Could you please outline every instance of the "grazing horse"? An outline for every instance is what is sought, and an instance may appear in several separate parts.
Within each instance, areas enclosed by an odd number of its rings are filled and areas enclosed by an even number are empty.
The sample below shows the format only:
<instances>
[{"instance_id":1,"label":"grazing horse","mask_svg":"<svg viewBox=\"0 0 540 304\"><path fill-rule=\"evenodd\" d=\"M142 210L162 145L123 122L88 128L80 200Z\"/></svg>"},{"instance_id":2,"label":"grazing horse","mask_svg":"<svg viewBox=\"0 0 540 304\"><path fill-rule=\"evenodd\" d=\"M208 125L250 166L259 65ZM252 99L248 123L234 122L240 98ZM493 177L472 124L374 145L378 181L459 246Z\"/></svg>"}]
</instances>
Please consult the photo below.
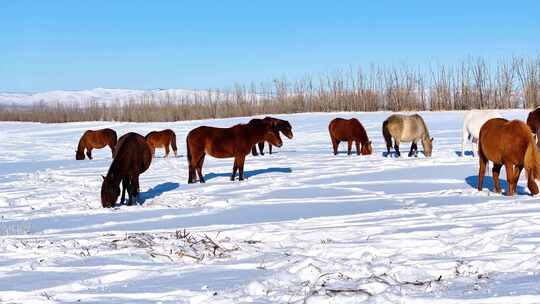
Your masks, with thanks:
<instances>
[{"instance_id":1,"label":"grazing horse","mask_svg":"<svg viewBox=\"0 0 540 304\"><path fill-rule=\"evenodd\" d=\"M531 130L535 138L536 143L537 141L537 146L540 147L540 140L538 140L538 135L540 127L540 107L528 113L527 122L527 124Z\"/></svg>"},{"instance_id":2,"label":"grazing horse","mask_svg":"<svg viewBox=\"0 0 540 304\"><path fill-rule=\"evenodd\" d=\"M165 149L165 158L167 158L169 154L169 146L171 146L175 157L177 157L177 153L176 136L174 131L170 129L160 131L153 131L147 134L145 138L152 150L152 156L156 155L155 154L155 149L162 147Z\"/></svg>"},{"instance_id":3,"label":"grazing horse","mask_svg":"<svg viewBox=\"0 0 540 304\"><path fill-rule=\"evenodd\" d=\"M95 130L89 130L85 131L81 138L80 138L76 152L76 160L85 160L84 150L86 149L86 154L90 160L93 158L91 153L92 149L100 149L108 145L110 148L112 154L114 158L115 147L117 143L117 135L115 131L106 127L105 129Z\"/></svg>"},{"instance_id":4,"label":"grazing horse","mask_svg":"<svg viewBox=\"0 0 540 304\"><path fill-rule=\"evenodd\" d=\"M358 119L354 118L349 119L337 118L331 121L329 125L329 131L333 148L334 155L338 155L338 148L340 141L347 141L348 145L348 155L352 155L352 143L354 140L355 143L357 155L368 155L372 153L372 145L367 135L366 131Z\"/></svg>"},{"instance_id":5,"label":"grazing horse","mask_svg":"<svg viewBox=\"0 0 540 304\"><path fill-rule=\"evenodd\" d=\"M481 128L479 138L479 150L478 152L480 165L478 183L478 190L482 192L483 184L483 179L486 169L486 165L489 160L493 161L493 166L492 170L494 183L494 191L501 193L501 188L499 178L501 168L504 164L508 183L507 195L511 196L515 193L521 171L525 168L528 181L527 185L533 195L538 194L539 190L535 180L540 179L540 154L533 140L532 132L524 122L517 120L508 121L502 118L495 118L487 121Z\"/></svg>"},{"instance_id":6,"label":"grazing horse","mask_svg":"<svg viewBox=\"0 0 540 304\"><path fill-rule=\"evenodd\" d=\"M425 156L429 157L432 153L432 146L433 138L430 138L428 129L424 121L419 114L409 115L393 114L384 121L382 131L386 142L388 154L389 156L392 145L392 137L394 140L394 148L398 157L401 155L399 149L400 142L412 142L409 154L407 155L410 157L414 155L416 157L418 152L417 141L421 140L424 150Z\"/></svg>"},{"instance_id":7,"label":"grazing horse","mask_svg":"<svg viewBox=\"0 0 540 304\"><path fill-rule=\"evenodd\" d=\"M267 121L268 121L272 123L276 129L285 135L287 138L292 139L293 137L292 127L288 121L280 119L267 116L262 120ZM257 144L261 155L264 155L264 143L269 141L265 139L265 140L258 142ZM256 146L255 144L252 148L252 156L256 156L260 155L257 152ZM268 144L269 148L269 154L272 154L272 146L269 142Z\"/></svg>"},{"instance_id":8,"label":"grazing horse","mask_svg":"<svg viewBox=\"0 0 540 304\"><path fill-rule=\"evenodd\" d=\"M115 155L106 176L102 176L103 178L101 193L102 206L105 208L113 207L120 193L120 182L122 182L122 195L120 203L124 203L126 189L128 193L128 205L132 205L136 200L139 193L139 175L146 171L150 166L152 158L152 153L151 148L146 141L144 137L136 133L131 132L124 135L119 139Z\"/></svg>"},{"instance_id":9,"label":"grazing horse","mask_svg":"<svg viewBox=\"0 0 540 304\"><path fill-rule=\"evenodd\" d=\"M461 156L464 156L466 142L469 140L471 141L473 157L478 148L477 146L475 150L475 143L478 143L480 129L484 123L490 119L495 118L502 118L501 114L495 111L471 110L465 114L463 124L462 137Z\"/></svg>"},{"instance_id":10,"label":"grazing horse","mask_svg":"<svg viewBox=\"0 0 540 304\"><path fill-rule=\"evenodd\" d=\"M202 172L202 167L206 153L217 158L227 158L234 157L234 162L231 180L234 180L237 170L239 171L239 179L243 181L244 175L244 166L245 158L250 152L254 144L263 140L267 140L273 145L280 147L282 143L279 133L272 123L259 119L255 119L246 124L239 124L229 128L221 128L202 126L194 129L189 132L186 139L187 145L187 157L189 168L189 173L188 184L196 181L196 172L201 183L205 182Z\"/></svg>"}]
</instances>

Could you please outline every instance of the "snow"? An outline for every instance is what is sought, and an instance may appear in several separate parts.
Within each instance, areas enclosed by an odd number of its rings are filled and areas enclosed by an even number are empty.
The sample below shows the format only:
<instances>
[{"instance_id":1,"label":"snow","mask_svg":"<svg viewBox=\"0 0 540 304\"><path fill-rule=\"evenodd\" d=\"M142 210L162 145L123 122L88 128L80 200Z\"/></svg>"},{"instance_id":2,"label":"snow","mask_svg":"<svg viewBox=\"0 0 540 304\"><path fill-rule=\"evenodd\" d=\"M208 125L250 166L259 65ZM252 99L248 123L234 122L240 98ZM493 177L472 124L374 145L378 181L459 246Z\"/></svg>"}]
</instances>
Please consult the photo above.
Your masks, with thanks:
<instances>
[{"instance_id":1,"label":"snow","mask_svg":"<svg viewBox=\"0 0 540 304\"><path fill-rule=\"evenodd\" d=\"M537 197L530 196L522 175L517 196L509 197L492 193L492 177L486 177L487 190L476 191L478 161L471 156L460 157L462 112L422 113L434 139L433 158L384 157L385 148L381 133L381 122L391 113L311 113L277 116L291 122L295 136L273 154L246 158L246 181L229 181L233 160L207 157L203 169L208 183L188 185L185 152L185 136L190 129L200 125L229 126L250 119L244 118L166 123L87 122L62 124L0 122L0 302L13 303L332 303L540 303L540 208ZM109 149L94 151L94 160L74 161L76 142L85 129L114 128L120 135L129 131L145 134L151 130L173 128L178 135L179 157L164 159L160 149L148 171L141 176L141 206L101 209L99 194L101 179L111 162ZM375 153L370 156L346 156L344 143L336 157L332 154L327 125L332 118L354 116L361 120L374 144ZM515 110L502 113L504 117L524 119L528 112ZM402 144L403 152L410 146Z\"/></svg>"},{"instance_id":2,"label":"snow","mask_svg":"<svg viewBox=\"0 0 540 304\"><path fill-rule=\"evenodd\" d=\"M187 100L195 100L201 97L208 97L209 91L200 91L180 89L163 89L147 90L117 89L95 88L94 89L73 91L62 90L33 93L0 93L0 105L30 106L36 103L44 102L46 104L56 103L85 105L89 102L97 102L101 104L113 104L126 102L132 100L140 100L146 97L151 97L157 100L167 100L167 96L173 99L178 98L184 98Z\"/></svg>"}]
</instances>

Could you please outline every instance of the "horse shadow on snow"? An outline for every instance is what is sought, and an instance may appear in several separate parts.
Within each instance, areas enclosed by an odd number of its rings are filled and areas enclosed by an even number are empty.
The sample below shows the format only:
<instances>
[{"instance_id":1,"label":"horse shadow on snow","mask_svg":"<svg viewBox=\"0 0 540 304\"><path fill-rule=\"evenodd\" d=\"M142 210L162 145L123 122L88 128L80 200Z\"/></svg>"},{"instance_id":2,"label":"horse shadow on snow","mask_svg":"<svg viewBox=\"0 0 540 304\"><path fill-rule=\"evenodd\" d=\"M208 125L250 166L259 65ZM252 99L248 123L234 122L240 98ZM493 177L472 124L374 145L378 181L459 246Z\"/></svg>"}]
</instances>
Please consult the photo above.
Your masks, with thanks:
<instances>
[{"instance_id":1,"label":"horse shadow on snow","mask_svg":"<svg viewBox=\"0 0 540 304\"><path fill-rule=\"evenodd\" d=\"M152 199L158 197L164 193L167 192L177 189L180 185L179 183L167 182L160 184L153 187L144 192L140 193L137 199L137 203L142 205L148 199Z\"/></svg>"},{"instance_id":2,"label":"horse shadow on snow","mask_svg":"<svg viewBox=\"0 0 540 304\"><path fill-rule=\"evenodd\" d=\"M493 192L494 186L494 182L493 177L489 176L484 176L483 185L484 190L486 188ZM478 186L478 175L473 175L475 176L470 176L466 178L466 183L472 187L476 189ZM517 194L522 195L529 195L529 194L526 188L518 184L516 190ZM503 179L498 179L500 180L500 184L504 194L505 193L506 193L508 185L507 181Z\"/></svg>"},{"instance_id":3,"label":"horse shadow on snow","mask_svg":"<svg viewBox=\"0 0 540 304\"><path fill-rule=\"evenodd\" d=\"M291 173L292 169L288 167L272 167L264 169L259 169L248 171L244 171L244 177L246 178L250 178L250 177L262 174L273 173ZM233 172L229 172L227 173L209 173L204 176L205 180L209 180L218 177L230 177L232 173Z\"/></svg>"}]
</instances>

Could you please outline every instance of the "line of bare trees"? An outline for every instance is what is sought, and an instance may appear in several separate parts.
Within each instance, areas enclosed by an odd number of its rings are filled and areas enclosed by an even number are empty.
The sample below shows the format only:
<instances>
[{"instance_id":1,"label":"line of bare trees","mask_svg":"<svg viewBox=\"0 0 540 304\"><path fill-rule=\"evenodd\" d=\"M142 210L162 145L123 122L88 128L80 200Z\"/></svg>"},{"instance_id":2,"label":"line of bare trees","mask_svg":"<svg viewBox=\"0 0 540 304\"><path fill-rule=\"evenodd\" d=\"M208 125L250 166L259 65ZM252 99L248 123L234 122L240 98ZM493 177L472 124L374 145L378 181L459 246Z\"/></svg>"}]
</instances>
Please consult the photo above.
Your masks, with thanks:
<instances>
[{"instance_id":1,"label":"line of bare trees","mask_svg":"<svg viewBox=\"0 0 540 304\"><path fill-rule=\"evenodd\" d=\"M350 111L411 111L430 110L434 111L453 110L505 108L535 108L540 106L540 58L530 58L514 57L491 65L481 58L467 60L455 65L442 65L432 66L427 69L414 69L408 66L391 67L372 65L367 69L340 71L315 78L309 77L295 81L277 79L266 85L237 85L228 91L210 90L206 94L194 96L156 95L149 94L136 99L109 104L104 104L94 101L88 101L83 104L69 104L58 102L53 104L37 103L30 107L0 106L0 120L10 121L64 122L101 120L142 122L157 121L172 121L282 113Z\"/></svg>"}]
</instances>

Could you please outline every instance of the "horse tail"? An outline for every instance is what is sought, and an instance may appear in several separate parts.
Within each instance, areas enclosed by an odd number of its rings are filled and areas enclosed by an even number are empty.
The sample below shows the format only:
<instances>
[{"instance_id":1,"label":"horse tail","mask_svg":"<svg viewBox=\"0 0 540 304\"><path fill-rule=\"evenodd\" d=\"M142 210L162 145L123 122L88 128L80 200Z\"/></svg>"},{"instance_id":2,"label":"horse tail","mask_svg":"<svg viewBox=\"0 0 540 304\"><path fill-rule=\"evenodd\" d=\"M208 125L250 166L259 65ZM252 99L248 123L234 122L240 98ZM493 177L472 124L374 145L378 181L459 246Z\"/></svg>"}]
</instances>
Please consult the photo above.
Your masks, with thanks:
<instances>
[{"instance_id":1,"label":"horse tail","mask_svg":"<svg viewBox=\"0 0 540 304\"><path fill-rule=\"evenodd\" d=\"M175 132L173 131L171 131L171 146L173 150L173 151L177 151L176 136Z\"/></svg>"},{"instance_id":2,"label":"horse tail","mask_svg":"<svg viewBox=\"0 0 540 304\"><path fill-rule=\"evenodd\" d=\"M392 137L389 131L388 126L388 120L385 120L383 123L382 131L383 135L384 138L387 146L391 146L392 144Z\"/></svg>"},{"instance_id":3,"label":"horse tail","mask_svg":"<svg viewBox=\"0 0 540 304\"><path fill-rule=\"evenodd\" d=\"M525 154L524 161L524 166L528 173L529 171L535 179L536 179L540 178L540 153L539 153L536 145L533 140L531 135Z\"/></svg>"},{"instance_id":4,"label":"horse tail","mask_svg":"<svg viewBox=\"0 0 540 304\"><path fill-rule=\"evenodd\" d=\"M111 139L113 148L114 147L116 147L118 141L117 136L117 134L114 130L112 133Z\"/></svg>"},{"instance_id":5,"label":"horse tail","mask_svg":"<svg viewBox=\"0 0 540 304\"><path fill-rule=\"evenodd\" d=\"M192 166L191 165L192 156L191 154L189 142L189 133L188 136L186 138L186 145L187 155L188 167Z\"/></svg>"}]
</instances>

